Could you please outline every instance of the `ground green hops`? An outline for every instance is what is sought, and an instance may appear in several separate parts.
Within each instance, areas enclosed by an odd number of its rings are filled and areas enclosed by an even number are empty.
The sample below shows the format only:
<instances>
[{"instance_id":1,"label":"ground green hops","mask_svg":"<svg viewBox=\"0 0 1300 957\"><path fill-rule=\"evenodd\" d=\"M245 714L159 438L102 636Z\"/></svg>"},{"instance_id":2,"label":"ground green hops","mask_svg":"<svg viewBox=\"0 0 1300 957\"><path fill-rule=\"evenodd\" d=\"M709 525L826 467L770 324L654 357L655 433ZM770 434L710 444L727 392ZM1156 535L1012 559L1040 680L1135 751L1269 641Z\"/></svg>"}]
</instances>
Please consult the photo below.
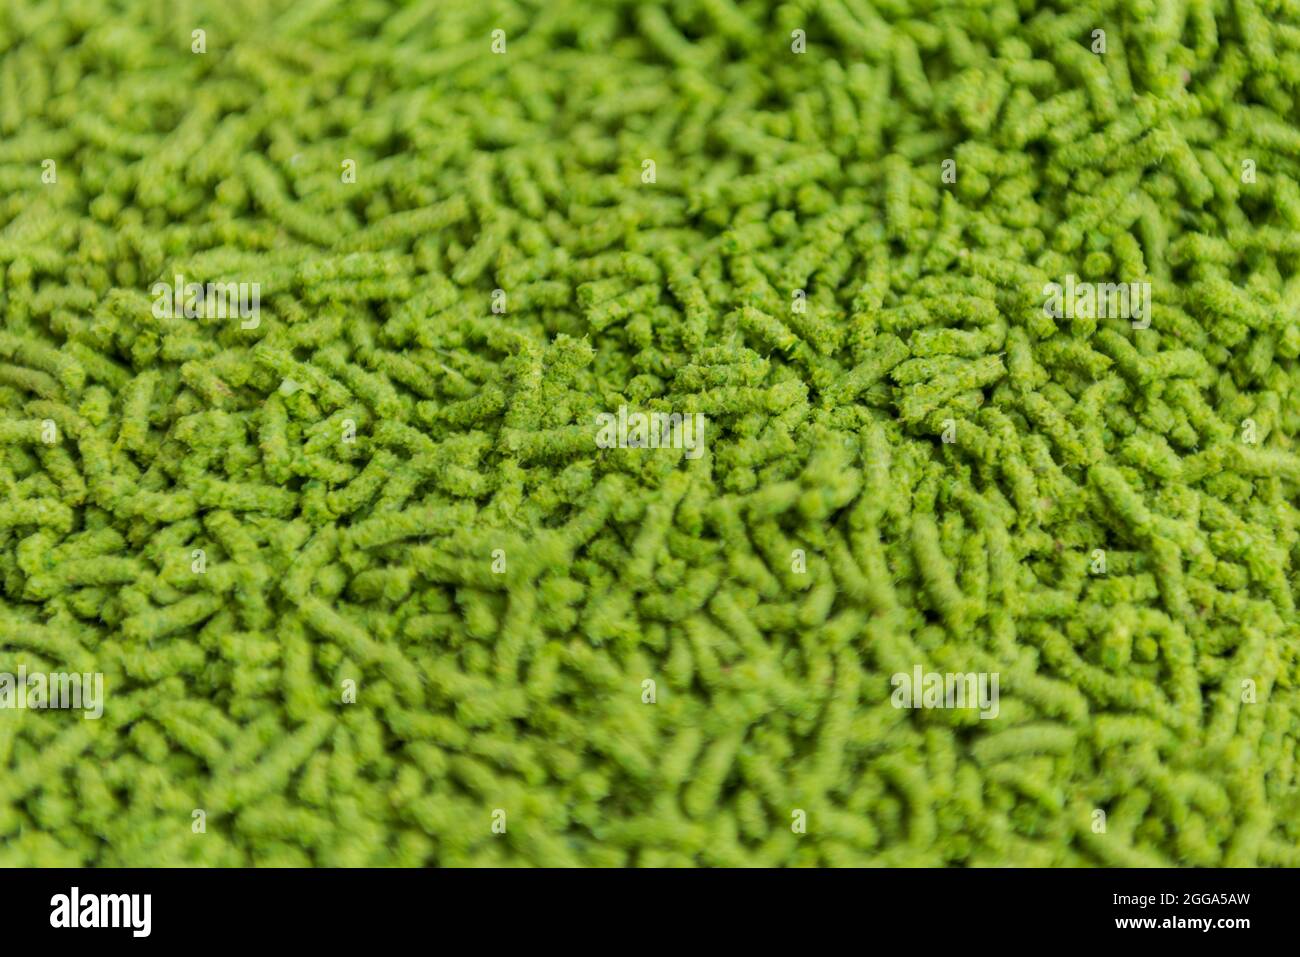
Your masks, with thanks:
<instances>
[{"instance_id":1,"label":"ground green hops","mask_svg":"<svg viewBox=\"0 0 1300 957\"><path fill-rule=\"evenodd\" d=\"M294 3L13 0L0 20L0 865L1300 865L1300 116L1300 20L1292 6L1211 0L1074 4L727 0ZM7 677L23 672L103 675L103 717L17 704ZM895 701L913 674L972 680L996 702ZM600 418L664 423L665 433L597 444ZM697 413L697 447L673 440L672 424Z\"/></svg>"}]
</instances>

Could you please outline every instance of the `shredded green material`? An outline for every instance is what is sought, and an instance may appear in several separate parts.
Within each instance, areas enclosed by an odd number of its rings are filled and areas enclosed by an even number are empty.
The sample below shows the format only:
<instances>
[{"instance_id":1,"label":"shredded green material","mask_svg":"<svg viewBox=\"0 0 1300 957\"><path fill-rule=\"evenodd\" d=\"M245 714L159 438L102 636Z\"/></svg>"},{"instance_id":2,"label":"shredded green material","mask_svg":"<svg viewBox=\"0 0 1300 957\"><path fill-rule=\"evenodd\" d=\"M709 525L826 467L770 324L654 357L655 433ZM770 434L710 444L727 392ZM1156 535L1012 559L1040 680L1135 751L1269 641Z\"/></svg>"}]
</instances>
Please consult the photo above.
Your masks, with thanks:
<instances>
[{"instance_id":1,"label":"shredded green material","mask_svg":"<svg viewBox=\"0 0 1300 957\"><path fill-rule=\"evenodd\" d=\"M0 681L0 865L1300 865L1300 124L1300 7L1293 1L668 0L653 3L501 0L140 2L7 0L0 21L0 672L103 674L103 716L29 706ZM928 674L998 677L997 708L897 705L898 680Z\"/></svg>"}]
</instances>

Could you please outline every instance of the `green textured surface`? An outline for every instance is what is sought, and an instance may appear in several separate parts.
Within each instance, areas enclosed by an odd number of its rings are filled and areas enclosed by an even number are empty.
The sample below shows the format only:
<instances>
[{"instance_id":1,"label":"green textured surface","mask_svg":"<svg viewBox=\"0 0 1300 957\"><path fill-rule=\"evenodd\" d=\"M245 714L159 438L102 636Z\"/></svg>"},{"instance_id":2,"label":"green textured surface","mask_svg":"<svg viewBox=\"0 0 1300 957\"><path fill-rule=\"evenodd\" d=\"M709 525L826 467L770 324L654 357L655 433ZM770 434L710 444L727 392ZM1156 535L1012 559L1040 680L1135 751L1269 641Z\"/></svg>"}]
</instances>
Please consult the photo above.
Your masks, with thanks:
<instances>
[{"instance_id":1,"label":"green textured surface","mask_svg":"<svg viewBox=\"0 0 1300 957\"><path fill-rule=\"evenodd\" d=\"M550 2L111 3L9 0L0 13L0 670L103 672L108 700L101 721L59 711L0 710L0 864L1300 865L1300 577L1300 318L1300 7L1293 2L970 3L690 1L659 4ZM893 708L890 675L924 670L1000 674L1000 714ZM260 283L261 322L154 317L151 284L185 279ZM1151 283L1150 324L1045 315L1043 287L1066 278ZM595 417L619 409L706 414L705 450L596 448Z\"/></svg>"}]
</instances>

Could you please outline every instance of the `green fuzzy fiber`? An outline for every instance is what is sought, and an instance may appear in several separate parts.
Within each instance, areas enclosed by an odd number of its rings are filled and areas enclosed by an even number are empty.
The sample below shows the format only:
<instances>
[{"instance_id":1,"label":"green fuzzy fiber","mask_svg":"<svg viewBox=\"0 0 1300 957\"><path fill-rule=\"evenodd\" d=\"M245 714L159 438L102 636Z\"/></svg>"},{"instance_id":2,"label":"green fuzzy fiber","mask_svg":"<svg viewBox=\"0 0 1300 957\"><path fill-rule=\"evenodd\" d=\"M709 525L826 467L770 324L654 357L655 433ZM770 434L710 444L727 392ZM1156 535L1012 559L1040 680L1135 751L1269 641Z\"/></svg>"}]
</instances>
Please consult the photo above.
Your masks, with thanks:
<instances>
[{"instance_id":1,"label":"green fuzzy fiber","mask_svg":"<svg viewBox=\"0 0 1300 957\"><path fill-rule=\"evenodd\" d=\"M0 865L425 866L1300 866L1300 5L1294 0L659 0L655 2L552 0L5 0L0 23ZM41 706L5 675L102 675L104 713ZM999 682L996 706L902 694L915 674Z\"/></svg>"}]
</instances>

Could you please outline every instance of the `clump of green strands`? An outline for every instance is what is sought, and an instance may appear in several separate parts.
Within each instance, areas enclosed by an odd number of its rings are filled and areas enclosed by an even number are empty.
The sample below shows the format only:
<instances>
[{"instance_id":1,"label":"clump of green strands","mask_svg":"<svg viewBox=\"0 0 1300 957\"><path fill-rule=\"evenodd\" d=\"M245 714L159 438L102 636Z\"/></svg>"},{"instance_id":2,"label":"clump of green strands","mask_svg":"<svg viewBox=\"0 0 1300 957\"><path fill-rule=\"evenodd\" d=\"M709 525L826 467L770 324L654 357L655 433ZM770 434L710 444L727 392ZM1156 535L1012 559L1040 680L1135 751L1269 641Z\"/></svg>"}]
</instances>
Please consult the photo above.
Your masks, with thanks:
<instances>
[{"instance_id":1,"label":"clump of green strands","mask_svg":"<svg viewBox=\"0 0 1300 957\"><path fill-rule=\"evenodd\" d=\"M1239 0L955 4L905 0L582 2L126 2L9 0L0 24L0 671L102 672L105 712L0 710L0 865L1300 865L1300 629L1296 617L1300 472L1300 5ZM705 414L704 450L596 447L596 415L630 410ZM1150 322L1047 315L1042 289L1065 279L1151 283ZM261 321L154 316L151 284L259 282ZM894 708L891 675L997 672L1000 710Z\"/></svg>"}]
</instances>

